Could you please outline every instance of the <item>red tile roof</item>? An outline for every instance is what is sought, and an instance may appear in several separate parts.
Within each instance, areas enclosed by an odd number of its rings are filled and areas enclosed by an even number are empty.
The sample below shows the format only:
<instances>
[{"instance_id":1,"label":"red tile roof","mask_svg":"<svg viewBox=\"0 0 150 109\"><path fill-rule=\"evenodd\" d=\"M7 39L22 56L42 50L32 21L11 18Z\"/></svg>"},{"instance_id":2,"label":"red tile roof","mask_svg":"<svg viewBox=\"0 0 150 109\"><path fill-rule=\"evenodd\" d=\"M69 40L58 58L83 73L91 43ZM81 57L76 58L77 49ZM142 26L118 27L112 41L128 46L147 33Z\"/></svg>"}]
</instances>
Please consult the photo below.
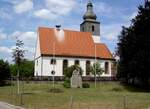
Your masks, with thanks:
<instances>
[{"instance_id":1,"label":"red tile roof","mask_svg":"<svg viewBox=\"0 0 150 109\"><path fill-rule=\"evenodd\" d=\"M52 28L50 28L40 27L38 31L39 33L39 38L41 55L50 55L63 56L80 57L94 58L95 56L95 44L91 36L92 36L92 34L88 32L80 32L76 31L64 30L64 40L59 41L55 33L56 30ZM96 57L99 58L109 59L113 59L113 58L110 52L105 44L99 43L100 44L96 44Z\"/></svg>"}]
</instances>

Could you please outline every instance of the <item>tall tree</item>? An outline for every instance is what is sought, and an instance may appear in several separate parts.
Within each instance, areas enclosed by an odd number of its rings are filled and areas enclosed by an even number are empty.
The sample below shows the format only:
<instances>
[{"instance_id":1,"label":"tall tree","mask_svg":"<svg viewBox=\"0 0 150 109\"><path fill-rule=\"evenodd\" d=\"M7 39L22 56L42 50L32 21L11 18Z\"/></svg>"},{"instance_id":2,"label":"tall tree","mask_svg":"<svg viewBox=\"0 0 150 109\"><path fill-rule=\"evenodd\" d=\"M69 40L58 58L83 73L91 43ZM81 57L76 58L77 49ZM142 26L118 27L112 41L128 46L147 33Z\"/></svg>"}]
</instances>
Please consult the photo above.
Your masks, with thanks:
<instances>
[{"instance_id":1,"label":"tall tree","mask_svg":"<svg viewBox=\"0 0 150 109\"><path fill-rule=\"evenodd\" d=\"M7 61L5 63L4 61L0 59L0 86L3 85L5 85L5 80L9 79L10 78L10 74L9 65Z\"/></svg>"},{"instance_id":2,"label":"tall tree","mask_svg":"<svg viewBox=\"0 0 150 109\"><path fill-rule=\"evenodd\" d=\"M19 87L19 79L20 75L19 77L20 73L20 65L22 62L24 57L25 51L23 48L23 44L24 45L23 41L20 41L22 40L17 39L16 43L16 47L17 48L13 49L12 55L13 53L12 59L13 57L13 60L17 66L17 70L18 68L17 73L17 82L18 90L18 94L20 94Z\"/></svg>"},{"instance_id":3,"label":"tall tree","mask_svg":"<svg viewBox=\"0 0 150 109\"><path fill-rule=\"evenodd\" d=\"M91 67L90 65L90 72L94 75L95 79L95 89L96 87L97 75L100 77L100 75L105 71L101 68L101 64L98 62L94 63Z\"/></svg>"},{"instance_id":4,"label":"tall tree","mask_svg":"<svg viewBox=\"0 0 150 109\"><path fill-rule=\"evenodd\" d=\"M146 1L144 6L139 6L139 9L138 14L133 20L132 18L131 24L128 28L124 27L123 28L119 37L118 49L118 53L120 57L119 65L118 70L118 77L128 83L141 85L143 86L147 85L150 78L149 67L150 69L150 48L149 50L150 44L150 2L148 1Z\"/></svg>"},{"instance_id":5,"label":"tall tree","mask_svg":"<svg viewBox=\"0 0 150 109\"><path fill-rule=\"evenodd\" d=\"M101 64L98 62L94 63L91 67L90 65L90 71L94 76L98 75L100 78L100 75L105 71L101 68Z\"/></svg>"},{"instance_id":6,"label":"tall tree","mask_svg":"<svg viewBox=\"0 0 150 109\"><path fill-rule=\"evenodd\" d=\"M22 61L20 65L20 76L24 78L28 79L28 78L33 76L34 68L34 62L26 59L22 60ZM17 76L17 65L15 64L11 64L10 67L11 74L14 76Z\"/></svg>"}]
</instances>

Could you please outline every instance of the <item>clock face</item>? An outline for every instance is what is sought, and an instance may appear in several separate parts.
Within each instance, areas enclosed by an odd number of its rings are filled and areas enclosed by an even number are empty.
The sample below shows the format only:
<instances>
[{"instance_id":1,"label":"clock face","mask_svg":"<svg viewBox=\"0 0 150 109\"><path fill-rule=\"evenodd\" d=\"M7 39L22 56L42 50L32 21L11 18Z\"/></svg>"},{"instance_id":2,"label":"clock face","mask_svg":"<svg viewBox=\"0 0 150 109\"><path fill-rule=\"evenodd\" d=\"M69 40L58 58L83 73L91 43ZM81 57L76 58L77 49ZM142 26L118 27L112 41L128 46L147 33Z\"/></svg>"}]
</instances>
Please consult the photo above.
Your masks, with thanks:
<instances>
[{"instance_id":1,"label":"clock face","mask_svg":"<svg viewBox=\"0 0 150 109\"><path fill-rule=\"evenodd\" d=\"M51 71L51 74L54 75L55 75L55 71Z\"/></svg>"}]
</instances>

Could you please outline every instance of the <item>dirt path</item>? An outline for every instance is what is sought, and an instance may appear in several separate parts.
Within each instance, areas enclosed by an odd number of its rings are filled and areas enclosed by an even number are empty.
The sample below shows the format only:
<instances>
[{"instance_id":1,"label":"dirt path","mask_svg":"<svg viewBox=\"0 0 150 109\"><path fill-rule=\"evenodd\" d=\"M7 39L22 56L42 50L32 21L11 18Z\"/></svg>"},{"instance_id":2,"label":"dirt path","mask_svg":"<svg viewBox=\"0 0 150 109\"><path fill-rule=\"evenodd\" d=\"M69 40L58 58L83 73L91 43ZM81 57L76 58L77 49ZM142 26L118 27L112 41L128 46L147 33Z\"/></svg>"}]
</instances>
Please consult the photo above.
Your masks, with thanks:
<instances>
[{"instance_id":1,"label":"dirt path","mask_svg":"<svg viewBox=\"0 0 150 109\"><path fill-rule=\"evenodd\" d=\"M12 105L5 102L1 102L0 100L0 109L24 109L24 108L17 106Z\"/></svg>"}]
</instances>

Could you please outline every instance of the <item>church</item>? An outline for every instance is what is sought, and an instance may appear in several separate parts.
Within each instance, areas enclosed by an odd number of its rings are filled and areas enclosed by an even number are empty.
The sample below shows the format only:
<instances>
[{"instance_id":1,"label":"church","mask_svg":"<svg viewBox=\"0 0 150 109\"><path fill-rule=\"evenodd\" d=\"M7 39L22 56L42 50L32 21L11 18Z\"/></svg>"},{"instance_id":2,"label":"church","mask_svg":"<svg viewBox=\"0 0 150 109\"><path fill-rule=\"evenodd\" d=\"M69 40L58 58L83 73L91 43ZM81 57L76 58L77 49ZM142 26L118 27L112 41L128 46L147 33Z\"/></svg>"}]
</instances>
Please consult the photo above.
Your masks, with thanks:
<instances>
[{"instance_id":1,"label":"church","mask_svg":"<svg viewBox=\"0 0 150 109\"><path fill-rule=\"evenodd\" d=\"M64 74L64 69L72 65L79 65L83 70L83 77L93 77L93 76L89 71L88 73L87 67L94 64L94 63L99 62L101 66L100 67L105 70L101 76L102 77L114 77L113 62L115 62L115 60L110 51L106 45L100 41L100 23L101 22L97 21L97 17L93 10L93 4L90 2L88 2L86 12L83 17L83 21L80 25L80 31L69 30L61 29L61 26L57 25L55 28L41 27L38 28L38 34L35 51L35 59L34 57L35 63L35 67L34 76L37 77L53 77L51 76L59 77L63 78Z\"/></svg>"}]
</instances>

